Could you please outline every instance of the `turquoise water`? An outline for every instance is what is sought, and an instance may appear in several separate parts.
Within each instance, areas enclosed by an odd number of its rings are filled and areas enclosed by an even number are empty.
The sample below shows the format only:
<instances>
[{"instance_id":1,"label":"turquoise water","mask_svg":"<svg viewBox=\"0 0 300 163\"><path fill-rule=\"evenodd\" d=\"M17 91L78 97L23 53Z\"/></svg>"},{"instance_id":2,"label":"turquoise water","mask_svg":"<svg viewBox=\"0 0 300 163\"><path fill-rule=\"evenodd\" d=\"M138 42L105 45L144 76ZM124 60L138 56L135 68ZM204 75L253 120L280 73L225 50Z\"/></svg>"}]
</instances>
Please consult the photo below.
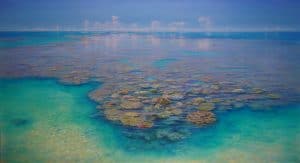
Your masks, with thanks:
<instances>
[{"instance_id":1,"label":"turquoise water","mask_svg":"<svg viewBox=\"0 0 300 163\"><path fill-rule=\"evenodd\" d=\"M172 33L86 32L0 32L0 93L1 161L11 162L146 162L299 162L300 125L299 121L300 111L299 81L300 60L299 33L278 32L230 33ZM216 106L211 112L216 115L217 122L199 128L187 120L187 115L198 110L200 106L190 105L196 97L204 97L206 101ZM146 128L138 122L132 124L123 119L125 114L138 114L151 125ZM166 107L155 109L156 97L168 95L172 103ZM142 107L132 110L121 105L126 98L142 102ZM110 119L108 112L114 109L121 111L117 121ZM167 110L168 106L178 108L170 116Z\"/></svg>"},{"instance_id":2,"label":"turquoise water","mask_svg":"<svg viewBox=\"0 0 300 163\"><path fill-rule=\"evenodd\" d=\"M189 56L210 56L219 55L215 52L213 52L207 51L209 52L205 51L186 51L181 53L184 55Z\"/></svg>"},{"instance_id":3,"label":"turquoise water","mask_svg":"<svg viewBox=\"0 0 300 163\"><path fill-rule=\"evenodd\" d=\"M93 83L76 86L62 85L54 80L42 79L1 79L0 86L1 117L0 121L1 129L1 159L11 162L124 162L151 162L155 161L160 162L220 162L299 162L300 144L300 106L295 105L278 107L270 110L259 108L252 110L247 108L231 111L218 111L219 118L216 124L202 128L195 128L191 137L182 141L165 144L152 144L125 137L120 126L107 121L97 115L95 108L96 104L90 101L87 96L88 92L95 88L97 84Z\"/></svg>"},{"instance_id":4,"label":"turquoise water","mask_svg":"<svg viewBox=\"0 0 300 163\"><path fill-rule=\"evenodd\" d=\"M35 46L52 44L56 43L60 43L71 40L71 38L66 37L65 34L56 32L58 33L52 32L53 33L41 32L35 32L31 33L26 33L28 34L20 33L14 33L6 35L8 33L0 33L1 38L0 43L0 48L10 48L26 46Z\"/></svg>"},{"instance_id":5,"label":"turquoise water","mask_svg":"<svg viewBox=\"0 0 300 163\"><path fill-rule=\"evenodd\" d=\"M165 39L174 38L197 39L236 39L259 40L275 40L290 41L299 43L300 33L298 32L211 32L183 32L179 33L175 32L157 32L153 33L141 32L88 32L44 32L0 32L0 48L10 48L32 46L37 46L61 43L80 40L83 37L89 36L98 35L104 36L112 34L131 34L145 36L155 36L159 38ZM191 54L189 55L196 55L195 53Z\"/></svg>"},{"instance_id":6,"label":"turquoise water","mask_svg":"<svg viewBox=\"0 0 300 163\"><path fill-rule=\"evenodd\" d=\"M51 45L61 43L79 40L84 36L89 36L93 34L94 33L74 32L0 32L0 48L13 48L17 47L36 46Z\"/></svg>"},{"instance_id":7,"label":"turquoise water","mask_svg":"<svg viewBox=\"0 0 300 163\"><path fill-rule=\"evenodd\" d=\"M172 63L177 61L177 59L173 58L163 58L165 59L160 59L153 62L153 66L160 69L163 69L170 65Z\"/></svg>"}]
</instances>

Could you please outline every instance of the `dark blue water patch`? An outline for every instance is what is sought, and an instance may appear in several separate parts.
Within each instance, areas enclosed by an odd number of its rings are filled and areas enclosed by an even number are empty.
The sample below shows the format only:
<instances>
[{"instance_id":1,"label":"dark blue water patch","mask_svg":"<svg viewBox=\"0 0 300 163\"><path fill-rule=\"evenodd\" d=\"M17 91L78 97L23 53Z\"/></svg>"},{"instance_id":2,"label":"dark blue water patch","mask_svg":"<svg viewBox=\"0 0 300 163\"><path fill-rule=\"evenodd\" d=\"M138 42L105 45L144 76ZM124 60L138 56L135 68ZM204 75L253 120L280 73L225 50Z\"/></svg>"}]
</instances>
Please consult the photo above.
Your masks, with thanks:
<instances>
[{"instance_id":1,"label":"dark blue water patch","mask_svg":"<svg viewBox=\"0 0 300 163\"><path fill-rule=\"evenodd\" d=\"M172 63L178 61L178 59L172 58L163 58L165 59L161 59L154 61L152 65L156 68L161 69L163 69L170 65Z\"/></svg>"},{"instance_id":2,"label":"dark blue water patch","mask_svg":"<svg viewBox=\"0 0 300 163\"><path fill-rule=\"evenodd\" d=\"M12 119L11 122L14 126L19 127L25 126L31 123L32 122L28 119L22 118L14 118L16 119Z\"/></svg>"}]
</instances>

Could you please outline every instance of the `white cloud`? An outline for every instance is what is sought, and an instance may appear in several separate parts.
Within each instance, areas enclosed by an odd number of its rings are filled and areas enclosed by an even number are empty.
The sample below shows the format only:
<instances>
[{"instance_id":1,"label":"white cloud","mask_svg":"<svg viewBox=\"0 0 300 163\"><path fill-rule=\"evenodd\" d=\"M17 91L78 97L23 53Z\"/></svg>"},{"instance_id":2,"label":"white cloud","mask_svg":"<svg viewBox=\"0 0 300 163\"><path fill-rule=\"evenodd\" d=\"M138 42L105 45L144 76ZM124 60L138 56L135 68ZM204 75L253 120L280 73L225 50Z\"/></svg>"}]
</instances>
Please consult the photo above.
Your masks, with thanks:
<instances>
[{"instance_id":1,"label":"white cloud","mask_svg":"<svg viewBox=\"0 0 300 163\"><path fill-rule=\"evenodd\" d=\"M90 22L87 20L85 20L83 24L84 24L84 31L88 31L90 30L94 31L95 29L95 31L102 30L115 30L121 27L120 23L119 18L118 16L112 16L111 19L111 21L101 22L96 21L94 22Z\"/></svg>"},{"instance_id":2,"label":"white cloud","mask_svg":"<svg viewBox=\"0 0 300 163\"><path fill-rule=\"evenodd\" d=\"M89 21L88 20L84 20L83 27L84 25L84 31L88 31L89 29Z\"/></svg>"},{"instance_id":3,"label":"white cloud","mask_svg":"<svg viewBox=\"0 0 300 163\"><path fill-rule=\"evenodd\" d=\"M173 22L168 25L171 27L178 27L179 28L184 27L185 23L186 22L180 21L176 22Z\"/></svg>"},{"instance_id":4,"label":"white cloud","mask_svg":"<svg viewBox=\"0 0 300 163\"><path fill-rule=\"evenodd\" d=\"M201 26L206 29L211 28L212 22L210 17L206 16L199 16L198 19L197 19L200 25Z\"/></svg>"},{"instance_id":5,"label":"white cloud","mask_svg":"<svg viewBox=\"0 0 300 163\"><path fill-rule=\"evenodd\" d=\"M49 29L54 30L73 30L96 31L140 31L138 32L147 31L145 32L154 31L173 31L171 32L177 31L184 32L182 31L205 32L212 32L214 31L219 32L226 31L224 32L233 31L295 31L298 29L278 27L258 28L236 28L223 26L219 27L214 26L210 17L206 16L198 16L197 20L199 24L198 26L190 26L186 22L182 21L166 22L162 22L157 20L153 20L146 25L138 24L134 22L128 23L124 23L120 22L120 18L117 16L111 16L111 20L103 21L102 22L85 20L83 21L82 26L78 27L62 27L58 28L54 27ZM34 28L33 30L47 30L50 28ZM201 43L203 47L208 47L206 43Z\"/></svg>"},{"instance_id":6,"label":"white cloud","mask_svg":"<svg viewBox=\"0 0 300 163\"><path fill-rule=\"evenodd\" d=\"M114 26L118 26L119 24L119 17L117 16L112 16L112 25Z\"/></svg>"},{"instance_id":7,"label":"white cloud","mask_svg":"<svg viewBox=\"0 0 300 163\"><path fill-rule=\"evenodd\" d=\"M151 23L151 28L154 29L158 29L161 25L159 21L155 20L154 19Z\"/></svg>"},{"instance_id":8,"label":"white cloud","mask_svg":"<svg viewBox=\"0 0 300 163\"><path fill-rule=\"evenodd\" d=\"M173 22L168 25L168 28L171 30L179 30L184 28L185 24L185 22L181 21L175 21L177 22Z\"/></svg>"}]
</instances>

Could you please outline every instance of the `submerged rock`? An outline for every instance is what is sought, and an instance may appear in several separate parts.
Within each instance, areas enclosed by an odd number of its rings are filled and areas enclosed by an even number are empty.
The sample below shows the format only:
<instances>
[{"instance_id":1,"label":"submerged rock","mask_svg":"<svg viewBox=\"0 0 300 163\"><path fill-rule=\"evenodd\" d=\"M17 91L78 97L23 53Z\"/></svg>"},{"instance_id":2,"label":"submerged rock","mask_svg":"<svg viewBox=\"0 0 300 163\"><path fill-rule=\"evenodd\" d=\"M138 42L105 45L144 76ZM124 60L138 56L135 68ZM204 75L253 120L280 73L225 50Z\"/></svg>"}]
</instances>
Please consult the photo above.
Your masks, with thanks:
<instances>
[{"instance_id":1,"label":"submerged rock","mask_svg":"<svg viewBox=\"0 0 300 163\"><path fill-rule=\"evenodd\" d=\"M138 100L124 100L122 101L120 106L124 109L138 109L142 107L144 105Z\"/></svg>"},{"instance_id":2,"label":"submerged rock","mask_svg":"<svg viewBox=\"0 0 300 163\"><path fill-rule=\"evenodd\" d=\"M119 96L119 94L117 93L113 93L111 96L111 98L118 98Z\"/></svg>"},{"instance_id":3,"label":"submerged rock","mask_svg":"<svg viewBox=\"0 0 300 163\"><path fill-rule=\"evenodd\" d=\"M134 117L138 117L140 114L137 112L126 112L125 111L124 116Z\"/></svg>"},{"instance_id":4,"label":"submerged rock","mask_svg":"<svg viewBox=\"0 0 300 163\"><path fill-rule=\"evenodd\" d=\"M212 103L207 102L200 104L200 105L198 109L204 111L209 111L214 109L215 107L216 106Z\"/></svg>"},{"instance_id":5,"label":"submerged rock","mask_svg":"<svg viewBox=\"0 0 300 163\"><path fill-rule=\"evenodd\" d=\"M116 121L120 119L122 113L123 112L117 109L105 109L104 113L107 119L112 121Z\"/></svg>"},{"instance_id":6,"label":"submerged rock","mask_svg":"<svg viewBox=\"0 0 300 163\"><path fill-rule=\"evenodd\" d=\"M151 85L147 83L143 84L140 84L139 86L144 89L147 89L152 88L152 85Z\"/></svg>"},{"instance_id":7,"label":"submerged rock","mask_svg":"<svg viewBox=\"0 0 300 163\"><path fill-rule=\"evenodd\" d=\"M182 110L178 108L166 108L167 112L168 111L173 115L178 115L182 114Z\"/></svg>"},{"instance_id":8,"label":"submerged rock","mask_svg":"<svg viewBox=\"0 0 300 163\"><path fill-rule=\"evenodd\" d=\"M160 97L154 100L156 104L158 104L164 106L168 105L172 102L166 97Z\"/></svg>"},{"instance_id":9,"label":"submerged rock","mask_svg":"<svg viewBox=\"0 0 300 163\"><path fill-rule=\"evenodd\" d=\"M159 84L153 84L151 87L155 89L159 88L160 87L162 86Z\"/></svg>"},{"instance_id":10,"label":"submerged rock","mask_svg":"<svg viewBox=\"0 0 300 163\"><path fill-rule=\"evenodd\" d=\"M166 129L162 130L164 129L161 129L157 131L155 135L157 139L165 139L169 141L178 141L185 138L185 134L173 131L171 131Z\"/></svg>"},{"instance_id":11,"label":"submerged rock","mask_svg":"<svg viewBox=\"0 0 300 163\"><path fill-rule=\"evenodd\" d=\"M135 92L134 93L134 94L141 95L146 95L151 93L148 91L137 91Z\"/></svg>"},{"instance_id":12,"label":"submerged rock","mask_svg":"<svg viewBox=\"0 0 300 163\"><path fill-rule=\"evenodd\" d=\"M150 89L149 92L153 94L158 94L159 92L159 90L157 89Z\"/></svg>"},{"instance_id":13,"label":"submerged rock","mask_svg":"<svg viewBox=\"0 0 300 163\"><path fill-rule=\"evenodd\" d=\"M261 94L265 92L263 89L257 88L253 88L252 91L252 93L257 94Z\"/></svg>"},{"instance_id":14,"label":"submerged rock","mask_svg":"<svg viewBox=\"0 0 300 163\"><path fill-rule=\"evenodd\" d=\"M108 120L114 121L118 121L122 124L126 126L136 127L141 128L149 128L153 126L153 122L152 122L148 120L144 120L144 117L140 114L142 113L134 112L130 112L132 111L126 112L116 109L106 109L104 112L105 115Z\"/></svg>"},{"instance_id":15,"label":"submerged rock","mask_svg":"<svg viewBox=\"0 0 300 163\"><path fill-rule=\"evenodd\" d=\"M209 95L215 93L215 90L214 90L207 88L203 88L200 93L205 95Z\"/></svg>"},{"instance_id":16,"label":"submerged rock","mask_svg":"<svg viewBox=\"0 0 300 163\"><path fill-rule=\"evenodd\" d=\"M215 103L220 103L222 100L218 98L214 98L210 100L210 102Z\"/></svg>"},{"instance_id":17,"label":"submerged rock","mask_svg":"<svg viewBox=\"0 0 300 163\"><path fill-rule=\"evenodd\" d=\"M162 119L170 117L172 114L170 111L162 111L164 112L157 113L156 116L157 117Z\"/></svg>"},{"instance_id":18,"label":"submerged rock","mask_svg":"<svg viewBox=\"0 0 300 163\"><path fill-rule=\"evenodd\" d=\"M109 101L110 102L106 102L103 107L103 108L108 109L113 109L117 107L117 104L115 102ZM99 108L101 108L100 106Z\"/></svg>"},{"instance_id":19,"label":"submerged rock","mask_svg":"<svg viewBox=\"0 0 300 163\"><path fill-rule=\"evenodd\" d=\"M205 99L201 97L198 97L193 99L191 104L194 105L200 105L200 104L205 102Z\"/></svg>"},{"instance_id":20,"label":"submerged rock","mask_svg":"<svg viewBox=\"0 0 300 163\"><path fill-rule=\"evenodd\" d=\"M160 118L167 118L173 115L178 115L182 114L182 110L178 108L168 107L166 107L164 111L161 112L156 114L157 117Z\"/></svg>"},{"instance_id":21,"label":"submerged rock","mask_svg":"<svg viewBox=\"0 0 300 163\"><path fill-rule=\"evenodd\" d=\"M240 93L245 93L245 90L240 88L232 90L232 93L237 93L242 94Z\"/></svg>"},{"instance_id":22,"label":"submerged rock","mask_svg":"<svg viewBox=\"0 0 300 163\"><path fill-rule=\"evenodd\" d=\"M181 102L177 102L175 105L175 107L180 108L181 108L185 105Z\"/></svg>"},{"instance_id":23,"label":"submerged rock","mask_svg":"<svg viewBox=\"0 0 300 163\"><path fill-rule=\"evenodd\" d=\"M151 128L153 126L153 122L149 121L145 121L144 119L139 113L135 112L127 112L123 114L120 120L123 125L135 127L142 128Z\"/></svg>"},{"instance_id":24,"label":"submerged rock","mask_svg":"<svg viewBox=\"0 0 300 163\"><path fill-rule=\"evenodd\" d=\"M220 86L215 84L213 86L212 84L210 88L214 90L219 90L220 88Z\"/></svg>"},{"instance_id":25,"label":"submerged rock","mask_svg":"<svg viewBox=\"0 0 300 163\"><path fill-rule=\"evenodd\" d=\"M184 99L184 95L180 93L172 93L165 96L168 98L168 99L176 101Z\"/></svg>"},{"instance_id":26,"label":"submerged rock","mask_svg":"<svg viewBox=\"0 0 300 163\"><path fill-rule=\"evenodd\" d=\"M188 121L198 126L201 126L213 123L216 121L216 118L214 113L207 111L195 111L197 112L192 112L188 114L186 118L187 120Z\"/></svg>"},{"instance_id":27,"label":"submerged rock","mask_svg":"<svg viewBox=\"0 0 300 163\"><path fill-rule=\"evenodd\" d=\"M121 105L120 103L121 108L126 109L138 109L143 107L143 103L141 103L139 99L136 97L131 96L127 95L125 96L127 96L126 99L124 95L124 97L121 101Z\"/></svg>"},{"instance_id":28,"label":"submerged rock","mask_svg":"<svg viewBox=\"0 0 300 163\"><path fill-rule=\"evenodd\" d=\"M121 89L123 90L119 90L118 93L120 95L126 95L130 92L129 91L128 89Z\"/></svg>"},{"instance_id":29,"label":"submerged rock","mask_svg":"<svg viewBox=\"0 0 300 163\"><path fill-rule=\"evenodd\" d=\"M278 94L270 93L272 94L267 94L267 97L274 100L279 99L282 97Z\"/></svg>"}]
</instances>

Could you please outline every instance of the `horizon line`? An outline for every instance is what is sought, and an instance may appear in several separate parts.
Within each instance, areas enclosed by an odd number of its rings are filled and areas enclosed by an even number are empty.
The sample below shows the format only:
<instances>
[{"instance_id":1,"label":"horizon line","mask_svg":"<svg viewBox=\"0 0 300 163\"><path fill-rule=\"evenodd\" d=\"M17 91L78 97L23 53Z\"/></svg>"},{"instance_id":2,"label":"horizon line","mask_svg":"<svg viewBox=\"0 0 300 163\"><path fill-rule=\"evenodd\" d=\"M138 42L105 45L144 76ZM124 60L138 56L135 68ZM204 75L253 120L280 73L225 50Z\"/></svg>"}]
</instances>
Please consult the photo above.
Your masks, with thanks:
<instances>
[{"instance_id":1,"label":"horizon line","mask_svg":"<svg viewBox=\"0 0 300 163\"><path fill-rule=\"evenodd\" d=\"M35 29L25 29L5 30L1 30L0 28L0 32L84 32L117 32L124 33L128 32L141 33L210 33L225 32L229 33L240 32L300 32L300 29L286 29L288 28L282 29L210 29L212 30L186 29L175 30L169 29L158 30L146 29L115 29L99 30L95 30L75 29L58 29L60 30L54 29L53 29L33 28Z\"/></svg>"}]
</instances>

